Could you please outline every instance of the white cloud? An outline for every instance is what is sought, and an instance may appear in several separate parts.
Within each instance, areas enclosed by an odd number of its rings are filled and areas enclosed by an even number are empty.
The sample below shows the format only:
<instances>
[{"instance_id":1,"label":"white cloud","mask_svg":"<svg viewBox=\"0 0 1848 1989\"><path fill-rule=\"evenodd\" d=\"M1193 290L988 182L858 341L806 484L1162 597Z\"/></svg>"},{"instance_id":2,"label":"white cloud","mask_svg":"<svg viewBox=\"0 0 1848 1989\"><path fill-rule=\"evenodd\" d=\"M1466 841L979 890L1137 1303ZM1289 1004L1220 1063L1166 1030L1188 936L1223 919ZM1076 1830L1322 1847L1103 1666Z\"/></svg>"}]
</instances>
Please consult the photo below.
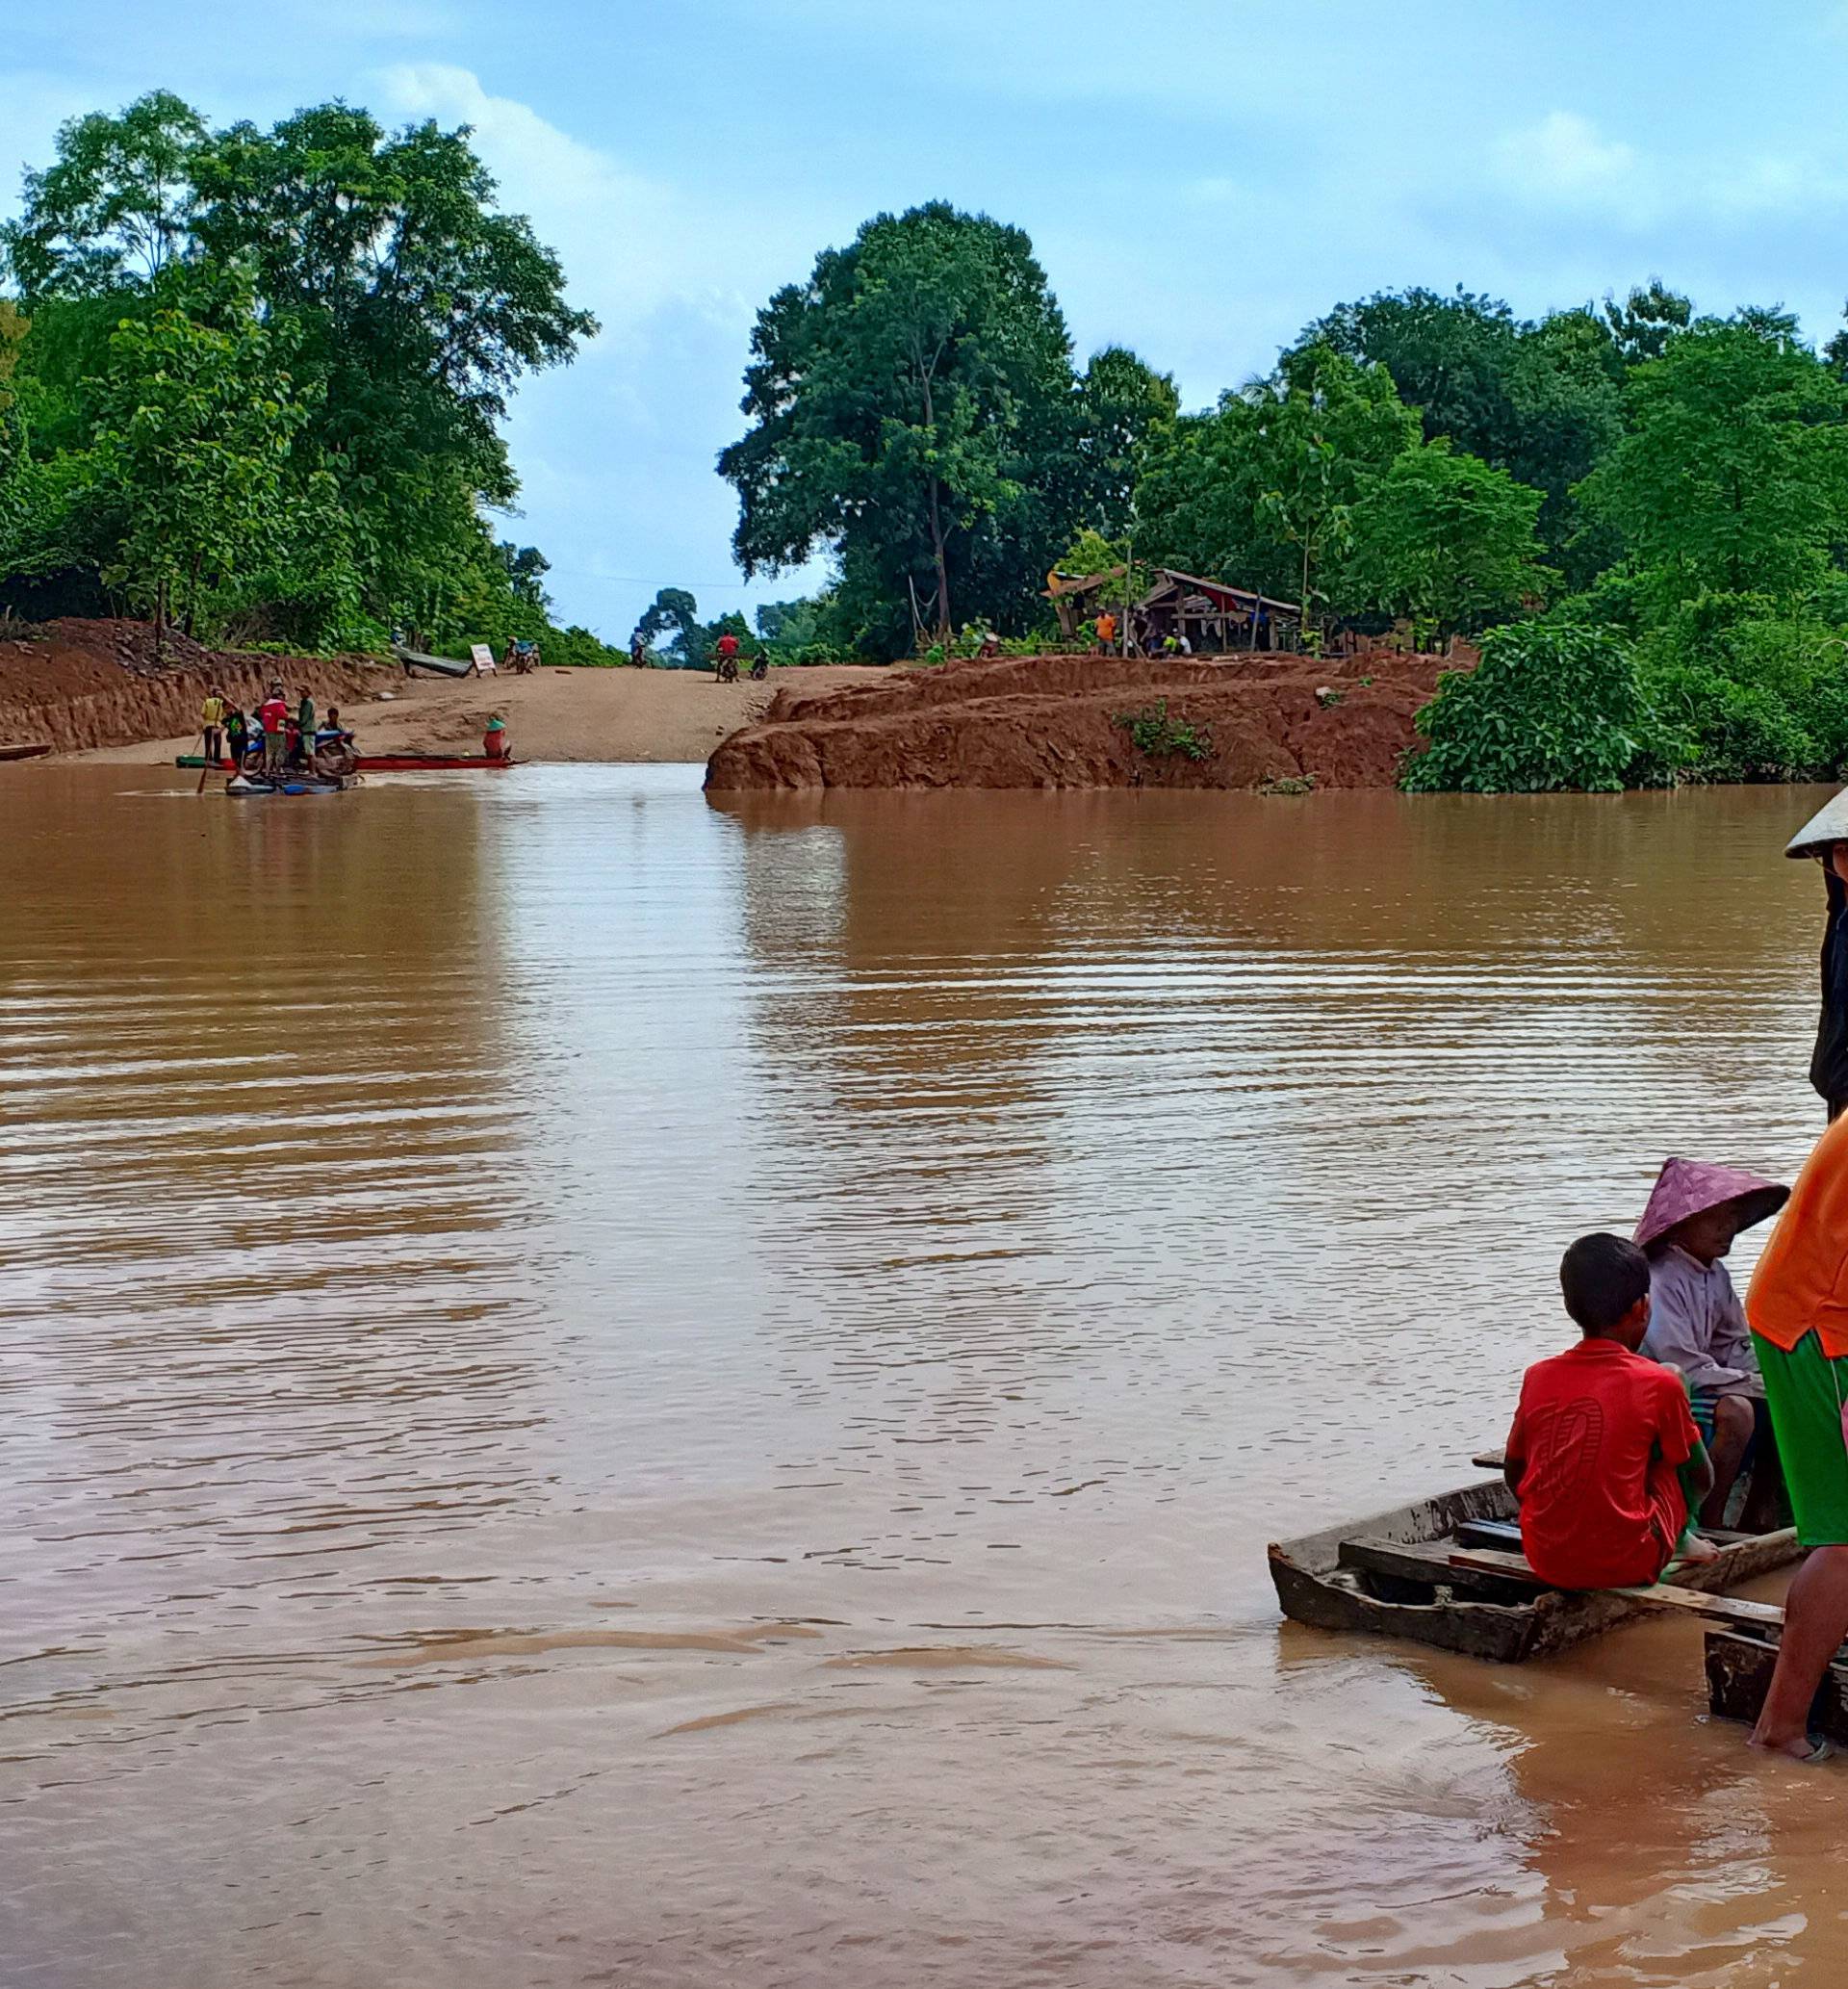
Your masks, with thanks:
<instances>
[{"instance_id":1,"label":"white cloud","mask_svg":"<svg viewBox=\"0 0 1848 1989\"><path fill-rule=\"evenodd\" d=\"M1528 204L1619 211L1641 220L1654 205L1639 155L1627 142L1604 138L1590 120L1575 111L1553 110L1534 124L1507 134L1496 147L1495 164L1503 186Z\"/></svg>"}]
</instances>

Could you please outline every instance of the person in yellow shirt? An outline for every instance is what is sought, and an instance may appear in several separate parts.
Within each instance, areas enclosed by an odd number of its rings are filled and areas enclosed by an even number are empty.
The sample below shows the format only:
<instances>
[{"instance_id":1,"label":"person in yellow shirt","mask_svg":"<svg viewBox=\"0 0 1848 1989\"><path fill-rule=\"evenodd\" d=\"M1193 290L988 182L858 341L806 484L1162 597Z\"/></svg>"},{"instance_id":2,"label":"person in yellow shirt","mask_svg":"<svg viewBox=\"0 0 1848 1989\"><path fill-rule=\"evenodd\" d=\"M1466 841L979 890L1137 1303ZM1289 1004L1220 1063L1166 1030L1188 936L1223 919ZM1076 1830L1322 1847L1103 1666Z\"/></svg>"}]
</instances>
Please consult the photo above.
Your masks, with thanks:
<instances>
[{"instance_id":1,"label":"person in yellow shirt","mask_svg":"<svg viewBox=\"0 0 1848 1989\"><path fill-rule=\"evenodd\" d=\"M207 766L215 768L219 764L222 753L222 733L226 712L225 702L218 690L214 688L208 691L201 708L203 754Z\"/></svg>"}]
</instances>

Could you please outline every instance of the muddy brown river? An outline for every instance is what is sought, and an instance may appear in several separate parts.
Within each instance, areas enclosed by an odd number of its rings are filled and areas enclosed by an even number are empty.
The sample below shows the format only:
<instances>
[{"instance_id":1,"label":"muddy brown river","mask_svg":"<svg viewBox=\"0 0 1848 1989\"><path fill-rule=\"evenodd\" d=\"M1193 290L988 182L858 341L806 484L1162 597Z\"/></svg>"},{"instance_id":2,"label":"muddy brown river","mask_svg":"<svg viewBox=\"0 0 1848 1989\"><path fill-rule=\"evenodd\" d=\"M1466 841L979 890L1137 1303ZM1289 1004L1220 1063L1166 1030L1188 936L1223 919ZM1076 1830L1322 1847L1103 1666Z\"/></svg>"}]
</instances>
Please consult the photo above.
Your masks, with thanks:
<instances>
[{"instance_id":1,"label":"muddy brown river","mask_svg":"<svg viewBox=\"0 0 1848 1989\"><path fill-rule=\"evenodd\" d=\"M1553 1267L1574 1233L1631 1222L1667 1150L1789 1172L1821 1124L1807 1083L1821 883L1780 848L1820 797L1795 789L1537 799L966 794L706 802L693 768L586 767L374 781L347 797L233 804L153 768L0 769L0 1227L6 1537L0 1561L0 1979L11 1989L431 1989L1208 1985L1835 1984L1848 1959L1848 1773L1765 1764L1704 1714L1696 1630L1654 1620L1549 1664L1510 1669L1279 1623L1264 1544L1472 1479L1471 1452L1503 1434L1522 1365L1566 1341Z\"/></svg>"}]
</instances>

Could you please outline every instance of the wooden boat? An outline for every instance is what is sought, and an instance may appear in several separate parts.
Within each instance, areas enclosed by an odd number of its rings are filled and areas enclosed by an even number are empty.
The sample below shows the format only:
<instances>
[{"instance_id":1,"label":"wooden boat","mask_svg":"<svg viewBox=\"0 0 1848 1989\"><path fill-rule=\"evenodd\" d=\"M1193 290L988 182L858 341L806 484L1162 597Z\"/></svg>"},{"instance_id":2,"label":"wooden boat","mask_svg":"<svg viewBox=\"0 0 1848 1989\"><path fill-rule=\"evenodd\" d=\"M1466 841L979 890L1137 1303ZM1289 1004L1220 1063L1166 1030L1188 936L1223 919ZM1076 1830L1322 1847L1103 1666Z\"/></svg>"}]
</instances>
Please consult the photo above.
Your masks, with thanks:
<instances>
[{"instance_id":1,"label":"wooden boat","mask_svg":"<svg viewBox=\"0 0 1848 1989\"><path fill-rule=\"evenodd\" d=\"M16 761L48 755L53 749L50 741L14 741L11 742L0 742L0 762Z\"/></svg>"},{"instance_id":2,"label":"wooden boat","mask_svg":"<svg viewBox=\"0 0 1848 1989\"><path fill-rule=\"evenodd\" d=\"M476 667L473 659L460 660L421 652L397 644L392 644L392 654L409 675L414 668L452 678L464 678L475 674Z\"/></svg>"},{"instance_id":3,"label":"wooden boat","mask_svg":"<svg viewBox=\"0 0 1848 1989\"><path fill-rule=\"evenodd\" d=\"M356 766L358 771L490 770L504 768L514 763L512 758L491 759L484 755L464 756L405 752L357 756ZM204 756L197 754L186 754L175 757L175 767L198 771L206 766ZM219 770L232 771L231 762L221 758L217 763Z\"/></svg>"},{"instance_id":4,"label":"wooden boat","mask_svg":"<svg viewBox=\"0 0 1848 1989\"><path fill-rule=\"evenodd\" d=\"M1270 1565L1281 1608L1294 1620L1329 1630L1399 1637L1460 1653L1510 1664L1562 1650L1632 1615L1639 1602L1618 1590L1569 1591L1536 1586L1532 1576L1495 1569L1496 1549L1518 1548L1517 1504L1504 1482L1497 1478L1269 1548ZM1715 1562L1675 1571L1675 1588L1714 1592L1793 1562L1802 1554L1793 1528L1766 1535L1709 1532L1721 1554ZM1469 1549L1487 1549L1479 1565L1458 1567L1452 1556Z\"/></svg>"},{"instance_id":5,"label":"wooden boat","mask_svg":"<svg viewBox=\"0 0 1848 1989\"><path fill-rule=\"evenodd\" d=\"M358 776L309 776L296 773L273 781L267 778L234 775L226 784L223 791L230 798L243 799L333 794L345 791L360 784Z\"/></svg>"}]
</instances>

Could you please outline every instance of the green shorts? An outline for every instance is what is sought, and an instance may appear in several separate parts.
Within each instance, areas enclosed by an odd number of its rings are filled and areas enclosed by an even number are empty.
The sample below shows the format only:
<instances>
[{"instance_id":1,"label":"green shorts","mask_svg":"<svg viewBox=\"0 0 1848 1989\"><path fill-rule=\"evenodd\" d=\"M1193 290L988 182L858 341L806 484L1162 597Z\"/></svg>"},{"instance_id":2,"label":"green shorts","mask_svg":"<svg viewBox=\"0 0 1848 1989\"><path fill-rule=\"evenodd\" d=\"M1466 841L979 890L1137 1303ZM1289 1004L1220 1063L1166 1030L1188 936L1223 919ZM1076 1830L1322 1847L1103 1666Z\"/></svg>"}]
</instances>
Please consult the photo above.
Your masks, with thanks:
<instances>
[{"instance_id":1,"label":"green shorts","mask_svg":"<svg viewBox=\"0 0 1848 1989\"><path fill-rule=\"evenodd\" d=\"M1801 1542L1806 1548L1848 1543L1848 1441L1844 1440L1842 1408L1848 1401L1848 1359L1827 1357L1815 1333L1810 1332L1788 1354L1756 1333L1752 1339L1758 1357L1779 1452Z\"/></svg>"}]
</instances>

